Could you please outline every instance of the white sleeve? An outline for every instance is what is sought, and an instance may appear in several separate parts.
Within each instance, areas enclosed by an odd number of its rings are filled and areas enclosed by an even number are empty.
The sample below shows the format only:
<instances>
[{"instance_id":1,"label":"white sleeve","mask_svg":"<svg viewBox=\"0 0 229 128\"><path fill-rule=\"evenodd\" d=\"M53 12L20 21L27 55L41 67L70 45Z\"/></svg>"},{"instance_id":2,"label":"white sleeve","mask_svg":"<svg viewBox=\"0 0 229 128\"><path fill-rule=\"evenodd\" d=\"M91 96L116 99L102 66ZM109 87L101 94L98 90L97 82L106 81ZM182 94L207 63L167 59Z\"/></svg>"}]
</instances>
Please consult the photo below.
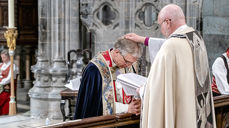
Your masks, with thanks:
<instances>
[{"instance_id":1,"label":"white sleeve","mask_svg":"<svg viewBox=\"0 0 229 128\"><path fill-rule=\"evenodd\" d=\"M212 68L212 72L215 78L216 84L218 89L221 94L229 94L229 86L227 80L227 72L226 68L224 64L224 62L222 58L218 57L213 64Z\"/></svg>"},{"instance_id":2,"label":"white sleeve","mask_svg":"<svg viewBox=\"0 0 229 128\"><path fill-rule=\"evenodd\" d=\"M119 102L115 102L116 111L116 115L118 113L127 113L128 111L128 104L124 104Z\"/></svg>"},{"instance_id":3,"label":"white sleeve","mask_svg":"<svg viewBox=\"0 0 229 128\"><path fill-rule=\"evenodd\" d=\"M153 62L155 57L160 49L160 48L165 41L167 39L157 38L149 38L148 46L149 50L150 58L152 64Z\"/></svg>"},{"instance_id":4,"label":"white sleeve","mask_svg":"<svg viewBox=\"0 0 229 128\"><path fill-rule=\"evenodd\" d=\"M0 85L5 85L10 83L11 79L11 69L10 69L7 77L3 79L2 80L0 83ZM18 74L18 69L16 65L14 63L13 67L14 65L13 70L14 68L14 79L16 79L16 74Z\"/></svg>"},{"instance_id":5,"label":"white sleeve","mask_svg":"<svg viewBox=\"0 0 229 128\"><path fill-rule=\"evenodd\" d=\"M143 97L145 86L145 85L141 87L140 88L140 92L139 90L141 100Z\"/></svg>"}]
</instances>

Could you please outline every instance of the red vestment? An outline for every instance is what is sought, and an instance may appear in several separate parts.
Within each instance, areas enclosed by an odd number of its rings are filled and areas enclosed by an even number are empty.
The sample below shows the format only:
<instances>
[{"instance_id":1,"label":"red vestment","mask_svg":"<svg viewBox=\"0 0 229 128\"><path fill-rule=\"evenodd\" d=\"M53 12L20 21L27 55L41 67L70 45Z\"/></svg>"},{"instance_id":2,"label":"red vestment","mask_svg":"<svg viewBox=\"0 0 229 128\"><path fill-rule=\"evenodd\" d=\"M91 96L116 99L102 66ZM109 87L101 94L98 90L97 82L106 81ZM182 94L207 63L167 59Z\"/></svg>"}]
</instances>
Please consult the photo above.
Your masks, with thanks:
<instances>
[{"instance_id":1,"label":"red vestment","mask_svg":"<svg viewBox=\"0 0 229 128\"><path fill-rule=\"evenodd\" d=\"M0 115L7 115L9 112L9 107L10 95L10 91L5 91L3 88L3 90L0 94ZM5 78L8 76L10 69L10 65L3 71L2 72L2 78L0 78L0 82ZM1 68L3 64L3 62L0 66L0 70Z\"/></svg>"}]
</instances>

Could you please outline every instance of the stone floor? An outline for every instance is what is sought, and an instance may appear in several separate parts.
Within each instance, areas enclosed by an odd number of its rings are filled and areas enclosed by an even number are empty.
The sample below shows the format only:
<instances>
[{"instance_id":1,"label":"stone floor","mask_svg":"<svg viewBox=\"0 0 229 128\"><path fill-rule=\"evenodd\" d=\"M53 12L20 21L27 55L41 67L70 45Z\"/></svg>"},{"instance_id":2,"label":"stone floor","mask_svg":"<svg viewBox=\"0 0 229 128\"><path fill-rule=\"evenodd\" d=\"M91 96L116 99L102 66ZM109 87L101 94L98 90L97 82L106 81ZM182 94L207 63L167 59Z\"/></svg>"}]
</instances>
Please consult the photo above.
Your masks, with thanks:
<instances>
[{"instance_id":1,"label":"stone floor","mask_svg":"<svg viewBox=\"0 0 229 128\"><path fill-rule=\"evenodd\" d=\"M34 119L30 118L30 116L29 112L27 112L22 114L18 114L15 116L0 116L0 128L35 128L45 126L47 124L52 124L62 122L62 120L48 120L48 121L47 123L46 119Z\"/></svg>"},{"instance_id":2,"label":"stone floor","mask_svg":"<svg viewBox=\"0 0 229 128\"><path fill-rule=\"evenodd\" d=\"M9 115L4 116L0 116L0 128L35 128L45 126L48 122L48 124L52 124L62 122L62 120L50 120L46 121L46 119L34 119L30 118L30 108L29 101L30 100L26 99L26 95L21 95L23 94L27 94L26 92L19 89L17 90L21 90L17 93L18 100L17 98L17 115L13 116L7 116Z\"/></svg>"}]
</instances>

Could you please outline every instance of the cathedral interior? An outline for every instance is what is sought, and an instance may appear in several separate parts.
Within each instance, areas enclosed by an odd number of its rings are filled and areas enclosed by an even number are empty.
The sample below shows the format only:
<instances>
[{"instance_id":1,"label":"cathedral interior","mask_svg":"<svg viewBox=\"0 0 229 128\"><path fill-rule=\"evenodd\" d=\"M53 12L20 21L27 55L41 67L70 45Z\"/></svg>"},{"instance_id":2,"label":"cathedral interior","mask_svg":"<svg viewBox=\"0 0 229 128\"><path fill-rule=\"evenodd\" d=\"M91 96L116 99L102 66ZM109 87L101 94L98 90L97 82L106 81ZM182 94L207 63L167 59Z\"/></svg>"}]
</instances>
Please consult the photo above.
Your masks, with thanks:
<instances>
[{"instance_id":1,"label":"cathedral interior","mask_svg":"<svg viewBox=\"0 0 229 128\"><path fill-rule=\"evenodd\" d=\"M204 39L208 53L209 65L210 69L216 57L221 55L229 45L229 12L228 14L229 1L225 0L14 0L15 4L15 26L18 32L14 60L15 64L19 67L19 73L17 77L17 103L25 106L29 106L28 110L31 118L47 119L45 118L62 120L62 114L60 108L61 97L60 92L66 88L64 86L68 80L81 76L83 65L84 67L86 62L98 52L111 48L117 39L127 33L133 32L143 36L162 38L157 21L157 16L161 8L165 5L170 3L174 3L180 6L183 10L185 14L187 24L200 32ZM8 24L8 0L0 0L0 51L8 48L4 37ZM139 61L139 68L140 74L147 76L150 69L150 65L148 49L144 47L143 57ZM77 51L83 50L89 51L88 53L79 55ZM221 119L227 121L227 114ZM26 112L22 108L21 112ZM82 57L87 59L82 60ZM70 53L73 49L74 52Z\"/></svg>"}]
</instances>

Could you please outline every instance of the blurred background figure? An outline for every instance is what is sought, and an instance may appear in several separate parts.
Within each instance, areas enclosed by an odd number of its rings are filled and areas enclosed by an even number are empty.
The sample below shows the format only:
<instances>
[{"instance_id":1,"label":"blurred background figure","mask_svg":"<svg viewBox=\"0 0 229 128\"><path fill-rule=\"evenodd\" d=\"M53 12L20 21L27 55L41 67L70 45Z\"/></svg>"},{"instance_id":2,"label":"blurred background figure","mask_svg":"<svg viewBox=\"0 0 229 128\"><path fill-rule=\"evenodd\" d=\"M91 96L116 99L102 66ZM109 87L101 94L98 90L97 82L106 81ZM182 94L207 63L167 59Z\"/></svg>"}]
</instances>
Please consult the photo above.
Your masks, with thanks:
<instances>
[{"instance_id":1,"label":"blurred background figure","mask_svg":"<svg viewBox=\"0 0 229 128\"><path fill-rule=\"evenodd\" d=\"M9 109L10 93L10 89L11 75L10 64L11 66L10 57L8 51L9 50L2 50L1 55L2 63L0 65L0 115L6 115L9 113ZM16 69L18 69L14 63L14 79L16 79L16 75L18 70ZM15 89L15 93L16 91L16 80L14 83Z\"/></svg>"},{"instance_id":2,"label":"blurred background figure","mask_svg":"<svg viewBox=\"0 0 229 128\"><path fill-rule=\"evenodd\" d=\"M228 47L225 53L224 53L219 57L215 60L212 66L212 72L213 76L212 81L212 87L213 95L216 96L223 94L229 94L229 71L228 67L229 61L229 47Z\"/></svg>"}]
</instances>

